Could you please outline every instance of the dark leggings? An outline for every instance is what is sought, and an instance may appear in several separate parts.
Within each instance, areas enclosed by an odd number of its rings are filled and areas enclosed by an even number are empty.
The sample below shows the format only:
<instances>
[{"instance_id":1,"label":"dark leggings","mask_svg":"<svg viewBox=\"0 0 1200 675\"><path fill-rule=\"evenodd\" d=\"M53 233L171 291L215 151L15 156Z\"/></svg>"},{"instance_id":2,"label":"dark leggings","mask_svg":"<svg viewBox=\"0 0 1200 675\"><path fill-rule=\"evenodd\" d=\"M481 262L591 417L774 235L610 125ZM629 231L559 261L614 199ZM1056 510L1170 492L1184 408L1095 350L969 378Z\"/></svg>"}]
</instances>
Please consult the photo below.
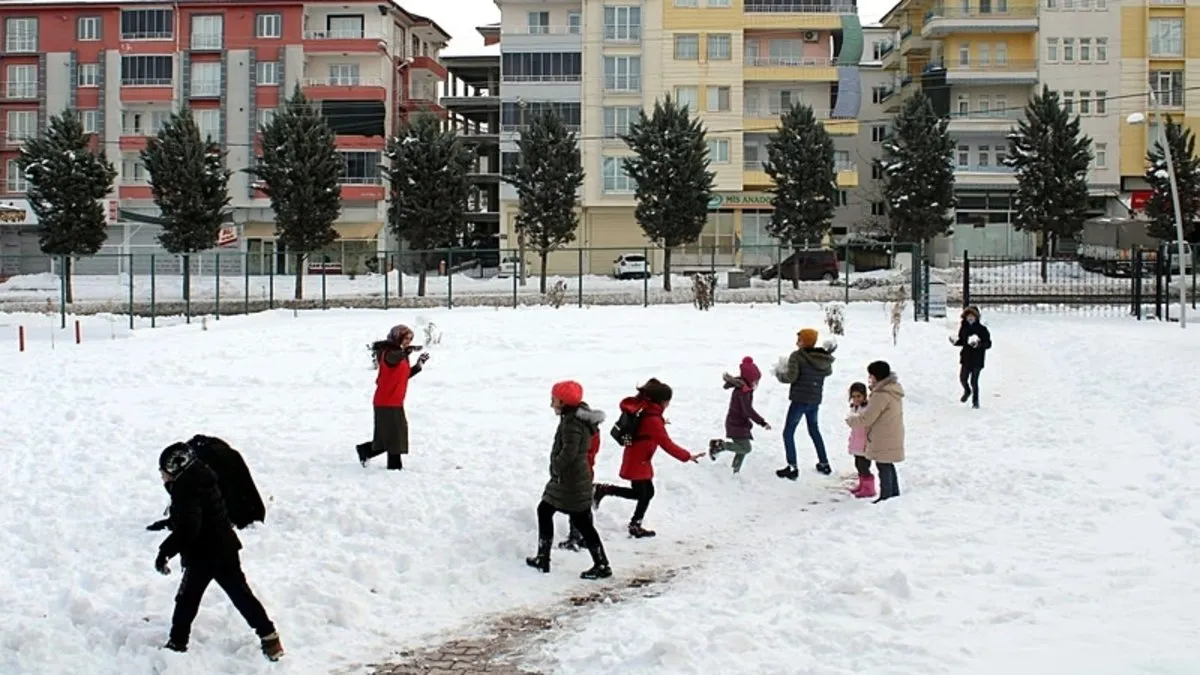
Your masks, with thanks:
<instances>
[{"instance_id":1,"label":"dark leggings","mask_svg":"<svg viewBox=\"0 0 1200 675\"><path fill-rule=\"evenodd\" d=\"M871 477L871 460L864 456L860 456L856 455L854 458L855 465L858 475L862 477Z\"/></svg>"},{"instance_id":2,"label":"dark leggings","mask_svg":"<svg viewBox=\"0 0 1200 675\"><path fill-rule=\"evenodd\" d=\"M567 514L572 528L578 531L585 545L590 549L597 547L601 544L600 538L594 525L591 511L587 508L578 512L570 512L562 511L545 501L541 501L537 508L539 539L546 541L552 540L554 536L554 514L561 512Z\"/></svg>"},{"instance_id":3,"label":"dark leggings","mask_svg":"<svg viewBox=\"0 0 1200 675\"><path fill-rule=\"evenodd\" d=\"M655 494L655 490L652 480L636 480L631 482L630 487L610 486L607 491L609 495L637 501L631 522L641 523Z\"/></svg>"},{"instance_id":4,"label":"dark leggings","mask_svg":"<svg viewBox=\"0 0 1200 675\"><path fill-rule=\"evenodd\" d=\"M960 383L963 389L964 395L970 394L974 405L979 405L979 378L982 368L968 365L963 363L960 367Z\"/></svg>"},{"instance_id":5,"label":"dark leggings","mask_svg":"<svg viewBox=\"0 0 1200 675\"><path fill-rule=\"evenodd\" d=\"M883 500L898 496L900 495L895 465L892 463L877 462L880 488L879 491L879 500Z\"/></svg>"}]
</instances>

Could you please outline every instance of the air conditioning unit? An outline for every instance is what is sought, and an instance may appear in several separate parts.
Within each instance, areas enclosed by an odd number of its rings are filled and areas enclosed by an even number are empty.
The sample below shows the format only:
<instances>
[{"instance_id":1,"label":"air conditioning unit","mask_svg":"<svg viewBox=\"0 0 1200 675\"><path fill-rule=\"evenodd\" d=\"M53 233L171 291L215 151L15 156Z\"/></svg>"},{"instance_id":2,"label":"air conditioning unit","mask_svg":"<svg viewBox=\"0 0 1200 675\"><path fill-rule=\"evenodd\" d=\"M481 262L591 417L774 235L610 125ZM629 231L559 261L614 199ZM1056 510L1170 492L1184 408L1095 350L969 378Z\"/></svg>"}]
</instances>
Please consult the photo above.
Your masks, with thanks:
<instances>
[{"instance_id":1,"label":"air conditioning unit","mask_svg":"<svg viewBox=\"0 0 1200 675\"><path fill-rule=\"evenodd\" d=\"M814 43L819 41L819 35L818 31L803 31L803 42L812 42Z\"/></svg>"}]
</instances>

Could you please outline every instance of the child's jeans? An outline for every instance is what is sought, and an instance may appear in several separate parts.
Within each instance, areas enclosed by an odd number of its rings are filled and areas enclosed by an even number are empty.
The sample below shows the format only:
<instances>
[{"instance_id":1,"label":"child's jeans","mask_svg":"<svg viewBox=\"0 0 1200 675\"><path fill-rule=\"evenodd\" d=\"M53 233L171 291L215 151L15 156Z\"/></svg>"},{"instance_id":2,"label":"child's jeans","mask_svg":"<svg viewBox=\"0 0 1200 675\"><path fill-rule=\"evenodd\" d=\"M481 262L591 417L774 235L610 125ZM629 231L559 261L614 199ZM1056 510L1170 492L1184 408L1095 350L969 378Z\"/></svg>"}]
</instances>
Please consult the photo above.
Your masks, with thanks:
<instances>
[{"instance_id":1,"label":"child's jeans","mask_svg":"<svg viewBox=\"0 0 1200 675\"><path fill-rule=\"evenodd\" d=\"M732 464L733 473L738 473L743 463L745 456L752 451L752 444L751 439L742 438L722 441L722 443L716 450L716 452L722 452L727 451L735 454Z\"/></svg>"}]
</instances>

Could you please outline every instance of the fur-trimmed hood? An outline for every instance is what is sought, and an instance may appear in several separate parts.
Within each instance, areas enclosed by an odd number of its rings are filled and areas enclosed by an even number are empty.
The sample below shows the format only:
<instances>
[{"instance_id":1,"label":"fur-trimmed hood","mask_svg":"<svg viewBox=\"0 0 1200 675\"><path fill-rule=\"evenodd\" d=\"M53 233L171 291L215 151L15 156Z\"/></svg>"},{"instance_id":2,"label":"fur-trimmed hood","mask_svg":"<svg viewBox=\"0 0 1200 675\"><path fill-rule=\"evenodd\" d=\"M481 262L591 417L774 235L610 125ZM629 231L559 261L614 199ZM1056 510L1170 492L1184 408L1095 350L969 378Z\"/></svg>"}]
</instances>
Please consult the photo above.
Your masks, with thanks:
<instances>
[{"instance_id":1,"label":"fur-trimmed hood","mask_svg":"<svg viewBox=\"0 0 1200 675\"><path fill-rule=\"evenodd\" d=\"M599 429L601 424L605 421L606 415L603 411L591 409L586 403L581 403L573 413L575 417L582 421L595 430Z\"/></svg>"}]
</instances>

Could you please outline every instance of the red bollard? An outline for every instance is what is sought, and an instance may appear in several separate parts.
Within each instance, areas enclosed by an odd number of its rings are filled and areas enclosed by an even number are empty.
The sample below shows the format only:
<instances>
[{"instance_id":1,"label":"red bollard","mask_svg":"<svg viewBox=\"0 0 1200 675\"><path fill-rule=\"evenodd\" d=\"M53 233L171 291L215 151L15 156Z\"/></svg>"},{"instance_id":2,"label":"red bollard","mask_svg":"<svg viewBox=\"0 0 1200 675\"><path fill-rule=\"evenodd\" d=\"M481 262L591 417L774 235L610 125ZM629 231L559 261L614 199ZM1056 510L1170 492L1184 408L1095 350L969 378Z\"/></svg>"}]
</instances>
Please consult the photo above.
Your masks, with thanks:
<instances>
[{"instance_id":1,"label":"red bollard","mask_svg":"<svg viewBox=\"0 0 1200 675\"><path fill-rule=\"evenodd\" d=\"M81 324L79 320L75 320L75 341L77 345L81 343Z\"/></svg>"},{"instance_id":2,"label":"red bollard","mask_svg":"<svg viewBox=\"0 0 1200 675\"><path fill-rule=\"evenodd\" d=\"M25 329L23 325L18 327L18 333L19 351L24 353L26 344L25 343Z\"/></svg>"}]
</instances>

